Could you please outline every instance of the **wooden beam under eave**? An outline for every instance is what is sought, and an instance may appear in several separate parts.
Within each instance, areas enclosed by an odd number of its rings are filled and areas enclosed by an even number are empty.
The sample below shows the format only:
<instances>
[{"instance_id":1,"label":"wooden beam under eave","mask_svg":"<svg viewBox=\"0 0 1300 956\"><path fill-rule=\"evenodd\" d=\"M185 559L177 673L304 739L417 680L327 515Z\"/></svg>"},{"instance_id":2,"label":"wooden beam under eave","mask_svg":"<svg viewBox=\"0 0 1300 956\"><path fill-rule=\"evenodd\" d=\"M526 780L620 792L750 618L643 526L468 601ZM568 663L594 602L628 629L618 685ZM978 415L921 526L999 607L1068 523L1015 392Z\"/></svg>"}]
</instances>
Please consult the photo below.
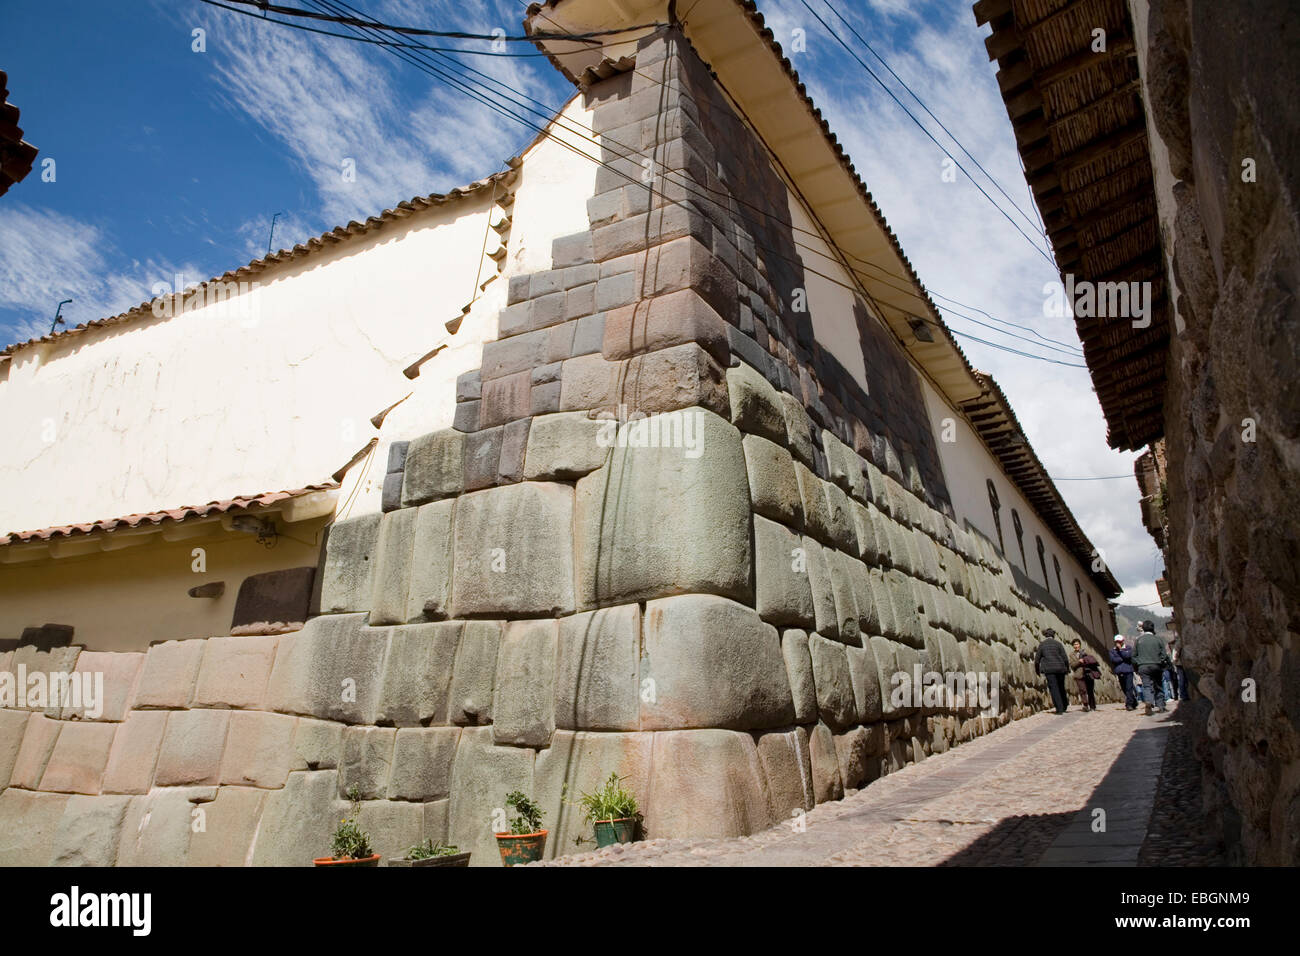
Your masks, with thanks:
<instances>
[{"instance_id":1,"label":"wooden beam under eave","mask_svg":"<svg viewBox=\"0 0 1300 956\"><path fill-rule=\"evenodd\" d=\"M1125 57L1133 53L1135 48L1132 38L1126 35L1113 36L1107 35L1107 49L1103 52L1094 52L1090 48L1068 56L1048 66L1039 69L1035 74L1035 81L1039 89L1058 83L1073 76L1119 57Z\"/></svg>"},{"instance_id":2,"label":"wooden beam under eave","mask_svg":"<svg viewBox=\"0 0 1300 956\"><path fill-rule=\"evenodd\" d=\"M1066 177L1072 172L1106 155L1119 150L1139 139L1146 140L1146 129L1144 116L1128 126L1120 129L1101 138L1092 140L1071 152L1058 157L1055 162L1056 169L1059 176Z\"/></svg>"},{"instance_id":3,"label":"wooden beam under eave","mask_svg":"<svg viewBox=\"0 0 1300 956\"><path fill-rule=\"evenodd\" d=\"M998 30L984 40L989 61L999 60L1023 46L1022 38L1018 30L1013 26Z\"/></svg>"},{"instance_id":4,"label":"wooden beam under eave","mask_svg":"<svg viewBox=\"0 0 1300 956\"><path fill-rule=\"evenodd\" d=\"M1011 0L980 0L973 5L972 9L976 19L977 25L981 26L988 22L1011 12Z\"/></svg>"}]
</instances>

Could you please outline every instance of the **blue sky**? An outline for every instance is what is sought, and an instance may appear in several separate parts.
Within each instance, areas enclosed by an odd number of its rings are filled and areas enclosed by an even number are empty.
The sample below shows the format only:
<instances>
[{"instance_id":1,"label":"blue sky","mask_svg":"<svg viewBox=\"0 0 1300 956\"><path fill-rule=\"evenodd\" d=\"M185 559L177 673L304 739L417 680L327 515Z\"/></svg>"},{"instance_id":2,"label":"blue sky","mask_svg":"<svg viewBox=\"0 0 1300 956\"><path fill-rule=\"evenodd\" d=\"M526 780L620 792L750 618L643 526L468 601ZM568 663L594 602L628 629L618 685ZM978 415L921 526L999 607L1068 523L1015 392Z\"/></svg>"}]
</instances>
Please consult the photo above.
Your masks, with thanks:
<instances>
[{"instance_id":1,"label":"blue sky","mask_svg":"<svg viewBox=\"0 0 1300 956\"><path fill-rule=\"evenodd\" d=\"M376 47L302 33L188 0L44 0L39 4L0 0L0 56L27 140L41 148L33 174L0 199L0 337L6 344L46 332L59 299L70 325L118 313L149 298L155 283L204 280L264 254L272 214L280 212L274 244L278 249L415 196L444 190L492 173L535 134ZM1112 452L1105 445L1105 426L1085 370L1042 360L1081 363L1071 319L1044 314L1044 285L1059 279L1053 267L961 173L944 178L945 157L798 0L759 0L759 6L931 291L965 304L944 313L973 365L996 376L1050 474L1059 477L1131 475L1133 455ZM1030 217L1028 223L980 176L985 189L1033 237L1033 212L1008 121L968 0L867 0L836 6ZM1130 479L1059 483L1065 498L1136 604L1155 600L1156 550L1138 522L1136 483ZM524 0L354 0L353 7L390 22L479 33L520 32ZM544 57L462 57L513 89L558 108L573 91ZM808 1L973 174L974 166L828 10L824 0ZM974 310L1036 330L987 328L988 317ZM1040 356L1034 360L982 344L979 338ZM56 162L54 182L41 181L46 158ZM356 181L344 181L340 164L355 161ZM204 29L205 51L194 52L193 30Z\"/></svg>"}]
</instances>

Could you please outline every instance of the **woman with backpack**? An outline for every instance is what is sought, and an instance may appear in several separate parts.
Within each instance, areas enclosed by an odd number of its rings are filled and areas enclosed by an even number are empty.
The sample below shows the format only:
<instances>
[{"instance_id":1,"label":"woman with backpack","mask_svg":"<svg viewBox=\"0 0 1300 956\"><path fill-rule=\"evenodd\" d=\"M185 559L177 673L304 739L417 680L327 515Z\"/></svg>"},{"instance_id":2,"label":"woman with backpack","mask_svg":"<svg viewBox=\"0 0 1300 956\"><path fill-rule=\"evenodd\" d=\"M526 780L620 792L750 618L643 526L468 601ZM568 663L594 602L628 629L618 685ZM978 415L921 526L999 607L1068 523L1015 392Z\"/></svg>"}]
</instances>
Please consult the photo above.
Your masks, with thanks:
<instances>
[{"instance_id":1,"label":"woman with backpack","mask_svg":"<svg viewBox=\"0 0 1300 956\"><path fill-rule=\"evenodd\" d=\"M1096 710L1096 703L1094 691L1094 683L1101 675L1098 659L1083 650L1081 640L1077 638L1071 643L1076 657L1072 667L1075 672L1075 678L1084 712Z\"/></svg>"}]
</instances>

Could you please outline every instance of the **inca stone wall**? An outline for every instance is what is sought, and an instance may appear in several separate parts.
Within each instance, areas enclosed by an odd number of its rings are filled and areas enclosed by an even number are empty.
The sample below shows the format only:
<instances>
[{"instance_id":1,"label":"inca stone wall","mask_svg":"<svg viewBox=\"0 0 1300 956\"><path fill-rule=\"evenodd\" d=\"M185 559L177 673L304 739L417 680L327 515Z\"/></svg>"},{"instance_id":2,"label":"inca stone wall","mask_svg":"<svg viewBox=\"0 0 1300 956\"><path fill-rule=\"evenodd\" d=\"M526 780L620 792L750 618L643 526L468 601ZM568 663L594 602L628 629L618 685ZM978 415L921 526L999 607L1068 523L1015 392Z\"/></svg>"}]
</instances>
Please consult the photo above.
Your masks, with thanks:
<instances>
[{"instance_id":1,"label":"inca stone wall","mask_svg":"<svg viewBox=\"0 0 1300 956\"><path fill-rule=\"evenodd\" d=\"M885 385L868 396L812 337L809 316L788 306L801 281L784 186L679 33L643 40L635 69L585 91L604 139L653 156L655 195L641 181L642 161L611 143L606 158L632 180L602 168L588 210L592 229L554 241L552 270L513 278L497 341L484 346L482 368L458 381L456 426L391 446L382 512L335 523L326 541L318 615L292 634L159 643L143 655L63 654L43 667L113 667L120 700L96 722L59 714L1 713L0 862L305 864L324 851L352 786L364 797L362 825L387 857L426 837L456 843L482 865L496 863L492 816L511 789L528 790L545 810L551 856L590 838L570 800L617 771L639 797L648 837L750 834L1046 705L1030 659L1040 630L1053 625L1068 642L1074 632L1021 587L991 543L955 522L914 370L862 305L855 316L869 376ZM998 712L986 715L979 699L894 698L895 674L997 675ZM1104 700L1117 694L1109 674L1097 689Z\"/></svg>"},{"instance_id":2,"label":"inca stone wall","mask_svg":"<svg viewBox=\"0 0 1300 956\"><path fill-rule=\"evenodd\" d=\"M1221 829L1232 863L1293 866L1300 861L1300 655L1294 642L1300 626L1300 562L1295 535L1300 523L1296 476L1300 461L1300 344L1296 281L1300 273L1300 145L1295 126L1297 36L1294 3L1253 3L1248 14L1231 5L1175 0L1156 0L1149 5L1146 78L1151 126L1167 149L1174 204L1165 239L1178 292L1178 325L1170 346L1165 427L1168 461L1169 574L1185 659L1205 700L1199 702L1207 822Z\"/></svg>"}]
</instances>

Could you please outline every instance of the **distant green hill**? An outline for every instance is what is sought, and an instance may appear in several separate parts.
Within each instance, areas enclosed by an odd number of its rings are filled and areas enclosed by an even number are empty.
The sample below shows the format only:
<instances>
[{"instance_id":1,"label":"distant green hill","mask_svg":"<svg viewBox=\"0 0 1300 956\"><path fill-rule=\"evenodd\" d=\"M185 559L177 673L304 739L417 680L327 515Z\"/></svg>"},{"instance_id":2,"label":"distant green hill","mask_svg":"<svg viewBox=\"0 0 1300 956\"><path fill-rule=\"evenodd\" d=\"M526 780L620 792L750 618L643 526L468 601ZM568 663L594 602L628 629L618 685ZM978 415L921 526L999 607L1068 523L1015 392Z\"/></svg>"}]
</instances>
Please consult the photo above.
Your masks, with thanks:
<instances>
[{"instance_id":1,"label":"distant green hill","mask_svg":"<svg viewBox=\"0 0 1300 956\"><path fill-rule=\"evenodd\" d=\"M1160 607L1148 607L1144 608L1120 605L1115 608L1116 622L1119 632L1127 636L1135 632L1139 621L1152 620L1156 625L1157 633L1165 630L1171 616L1171 609Z\"/></svg>"}]
</instances>

